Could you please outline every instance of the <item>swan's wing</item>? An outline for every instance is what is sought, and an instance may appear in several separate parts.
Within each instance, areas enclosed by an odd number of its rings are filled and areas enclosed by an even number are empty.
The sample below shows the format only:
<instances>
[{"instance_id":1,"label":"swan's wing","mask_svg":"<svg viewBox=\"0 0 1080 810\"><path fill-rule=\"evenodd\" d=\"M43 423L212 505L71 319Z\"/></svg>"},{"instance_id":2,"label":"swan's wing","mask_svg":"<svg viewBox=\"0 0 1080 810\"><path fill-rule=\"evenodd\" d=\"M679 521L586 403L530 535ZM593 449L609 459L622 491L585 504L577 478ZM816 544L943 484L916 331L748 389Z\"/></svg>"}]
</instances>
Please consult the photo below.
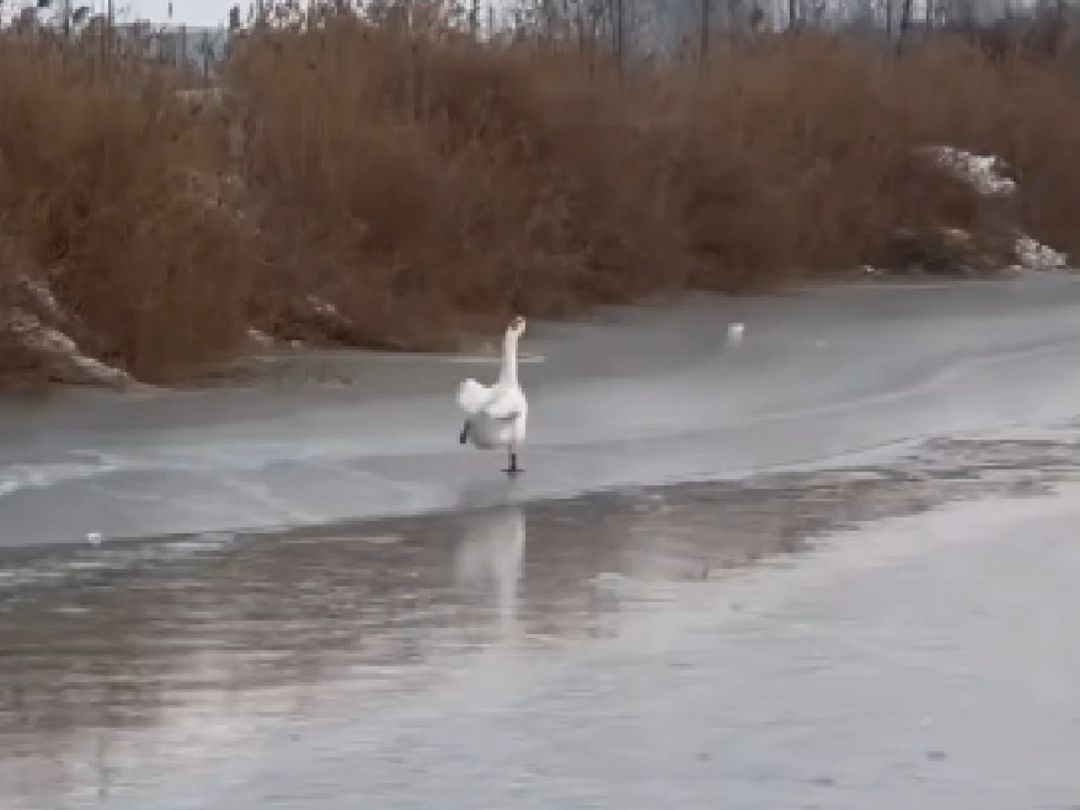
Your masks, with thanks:
<instances>
[{"instance_id":1,"label":"swan's wing","mask_svg":"<svg viewBox=\"0 0 1080 810\"><path fill-rule=\"evenodd\" d=\"M508 420L516 418L524 408L523 398L519 391L511 390L502 390L495 393L483 408L483 413L490 418L500 420Z\"/></svg>"},{"instance_id":2,"label":"swan's wing","mask_svg":"<svg viewBox=\"0 0 1080 810\"><path fill-rule=\"evenodd\" d=\"M475 379L469 378L460 383L457 395L457 403L464 412L470 415L474 415L482 411L492 396L492 389L478 383Z\"/></svg>"}]
</instances>

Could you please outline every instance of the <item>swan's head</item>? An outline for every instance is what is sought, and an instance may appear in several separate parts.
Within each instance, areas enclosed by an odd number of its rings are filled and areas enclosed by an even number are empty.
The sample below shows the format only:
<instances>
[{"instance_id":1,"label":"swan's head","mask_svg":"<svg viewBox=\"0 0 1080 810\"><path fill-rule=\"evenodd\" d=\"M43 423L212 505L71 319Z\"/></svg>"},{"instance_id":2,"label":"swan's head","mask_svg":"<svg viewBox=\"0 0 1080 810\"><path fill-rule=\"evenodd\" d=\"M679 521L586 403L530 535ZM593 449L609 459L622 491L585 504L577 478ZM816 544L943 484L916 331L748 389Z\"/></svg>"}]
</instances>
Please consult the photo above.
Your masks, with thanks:
<instances>
[{"instance_id":1,"label":"swan's head","mask_svg":"<svg viewBox=\"0 0 1080 810\"><path fill-rule=\"evenodd\" d=\"M507 329L507 333L520 337L523 335L526 329L526 319L522 316L518 315L511 319Z\"/></svg>"}]
</instances>

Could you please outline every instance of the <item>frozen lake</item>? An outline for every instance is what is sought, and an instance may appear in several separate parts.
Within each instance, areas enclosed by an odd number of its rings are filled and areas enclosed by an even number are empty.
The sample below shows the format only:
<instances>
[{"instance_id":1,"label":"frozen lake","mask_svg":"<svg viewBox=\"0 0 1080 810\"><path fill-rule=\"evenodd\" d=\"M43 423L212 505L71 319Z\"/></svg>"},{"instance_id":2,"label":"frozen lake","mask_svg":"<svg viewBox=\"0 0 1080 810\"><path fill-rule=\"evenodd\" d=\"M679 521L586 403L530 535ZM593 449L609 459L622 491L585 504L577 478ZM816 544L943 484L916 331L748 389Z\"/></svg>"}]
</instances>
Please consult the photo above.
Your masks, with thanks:
<instances>
[{"instance_id":1,"label":"frozen lake","mask_svg":"<svg viewBox=\"0 0 1080 810\"><path fill-rule=\"evenodd\" d=\"M182 393L80 394L0 406L0 806L6 810L286 810L558 808L881 808L941 810L1076 810L1080 805L1080 643L1071 622L1080 611L1080 365L1080 285L1049 275L994 283L874 286L609 313L594 323L533 327L525 347L539 358L523 370L534 410L524 476L509 483L498 474L501 458L458 449L453 382L486 366L454 359L353 354L278 360L280 383ZM725 343L730 321L747 323L742 344Z\"/></svg>"},{"instance_id":2,"label":"frozen lake","mask_svg":"<svg viewBox=\"0 0 1080 810\"><path fill-rule=\"evenodd\" d=\"M452 358L344 354L279 361L284 382L228 391L70 394L42 403L0 403L0 545L78 542L90 531L120 537L291 525L572 495L601 488L738 477L781 466L844 463L854 454L888 451L931 437L1070 418L1080 403L1080 284L1074 277L1047 274L997 282L872 285L739 300L696 299L679 306L613 311L590 323L532 326L522 348L543 362L526 363L522 375L531 403L529 441L522 459L529 472L507 489L496 473L503 459L460 449L453 394L457 379L496 371L496 364ZM746 323L745 340L734 347L726 342L729 322ZM325 381L297 386L294 377Z\"/></svg>"}]
</instances>

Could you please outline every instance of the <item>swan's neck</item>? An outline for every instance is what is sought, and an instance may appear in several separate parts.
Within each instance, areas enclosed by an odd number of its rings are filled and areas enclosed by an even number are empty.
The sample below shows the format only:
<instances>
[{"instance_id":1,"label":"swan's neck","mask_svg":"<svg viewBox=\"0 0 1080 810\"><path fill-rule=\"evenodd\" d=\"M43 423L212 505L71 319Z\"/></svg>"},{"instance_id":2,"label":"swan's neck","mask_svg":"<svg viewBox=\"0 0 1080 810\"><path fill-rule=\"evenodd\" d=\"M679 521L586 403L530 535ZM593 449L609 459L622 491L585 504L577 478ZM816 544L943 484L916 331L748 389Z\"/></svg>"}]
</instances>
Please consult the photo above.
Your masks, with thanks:
<instances>
[{"instance_id":1,"label":"swan's neck","mask_svg":"<svg viewBox=\"0 0 1080 810\"><path fill-rule=\"evenodd\" d=\"M514 332L508 330L505 336L503 350L501 370L499 380L500 384L517 385L518 379L518 335Z\"/></svg>"}]
</instances>

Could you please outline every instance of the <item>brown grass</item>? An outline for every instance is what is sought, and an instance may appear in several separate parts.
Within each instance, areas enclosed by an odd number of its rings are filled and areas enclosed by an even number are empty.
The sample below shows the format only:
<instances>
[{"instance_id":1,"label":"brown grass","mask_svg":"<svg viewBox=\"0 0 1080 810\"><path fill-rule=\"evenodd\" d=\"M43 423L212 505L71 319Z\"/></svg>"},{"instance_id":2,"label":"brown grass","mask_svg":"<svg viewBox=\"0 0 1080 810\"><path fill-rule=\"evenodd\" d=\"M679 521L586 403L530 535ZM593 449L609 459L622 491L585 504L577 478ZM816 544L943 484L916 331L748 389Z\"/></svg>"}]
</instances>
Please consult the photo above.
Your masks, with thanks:
<instances>
[{"instance_id":1,"label":"brown grass","mask_svg":"<svg viewBox=\"0 0 1080 810\"><path fill-rule=\"evenodd\" d=\"M159 379L234 348L246 330L247 307L254 271L248 236L224 207L213 204L221 164L213 127L181 106L165 77L135 66L121 66L108 81L94 74L92 64L48 47L8 41L0 43L0 216L0 236L17 247L18 260L9 259L2 270L10 292L16 273L34 278L52 289L69 317L68 331L93 355L129 369L141 377Z\"/></svg>"},{"instance_id":2,"label":"brown grass","mask_svg":"<svg viewBox=\"0 0 1080 810\"><path fill-rule=\"evenodd\" d=\"M514 309L551 317L685 287L738 291L848 273L860 263L919 261L933 269L951 269L941 227L965 228L994 262L1005 261L1014 227L1080 256L1080 94L1064 63L1027 54L988 55L974 44L942 37L897 59L873 46L822 35L759 39L715 54L707 69L685 65L629 69L623 74L574 50L528 43L480 44L436 26L421 34L344 18L313 31L264 33L245 43L229 67L231 105L196 115L177 101L166 78L137 67L120 67L109 83L91 77L84 63L0 43L0 234L18 245L26 267L48 280L77 320L78 337L94 353L147 377L163 377L234 350L251 322L277 334L387 347L437 347ZM934 142L999 154L1015 167L1022 190L1012 205L984 200L913 153ZM320 316L309 295L332 302L344 317Z\"/></svg>"}]
</instances>

